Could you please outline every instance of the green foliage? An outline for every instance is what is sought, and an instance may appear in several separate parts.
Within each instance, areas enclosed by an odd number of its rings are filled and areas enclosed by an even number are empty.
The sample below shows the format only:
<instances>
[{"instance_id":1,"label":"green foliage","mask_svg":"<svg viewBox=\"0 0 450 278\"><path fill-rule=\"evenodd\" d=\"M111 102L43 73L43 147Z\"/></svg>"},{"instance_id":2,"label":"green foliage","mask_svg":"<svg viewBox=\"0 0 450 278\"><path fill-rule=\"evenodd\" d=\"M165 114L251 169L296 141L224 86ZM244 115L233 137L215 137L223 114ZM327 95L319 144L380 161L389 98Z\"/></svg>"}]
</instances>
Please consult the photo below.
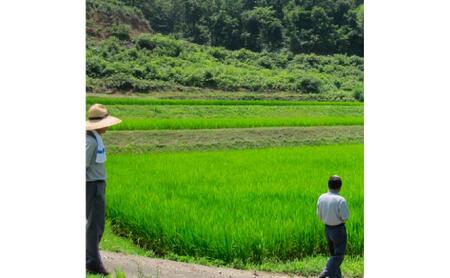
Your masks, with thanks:
<instances>
[{"instance_id":1,"label":"green foliage","mask_svg":"<svg viewBox=\"0 0 450 278\"><path fill-rule=\"evenodd\" d=\"M363 102L364 100L364 94L363 87L361 86L357 86L359 87L355 87L353 91L353 97L357 100Z\"/></svg>"},{"instance_id":2,"label":"green foliage","mask_svg":"<svg viewBox=\"0 0 450 278\"><path fill-rule=\"evenodd\" d=\"M138 48L143 49L153 50L156 46L154 42L152 40L152 36L148 34L141 34L136 40L136 44Z\"/></svg>"},{"instance_id":3,"label":"green foliage","mask_svg":"<svg viewBox=\"0 0 450 278\"><path fill-rule=\"evenodd\" d=\"M158 255L176 254L217 259L235 265L250 263L260 263L272 260L280 262L302 258L309 256L326 255L328 251L323 233L323 225L317 218L315 211L318 196L327 190L326 180L329 175L337 172L343 177L344 185L342 192L350 207L351 217L347 224L349 239L347 255L363 255L363 145L338 145L310 147L252 150L173 153L160 153L137 155L111 155L108 165L110 188L107 192L108 206L107 213L113 224L128 232L145 247L152 250Z\"/></svg>"},{"instance_id":4,"label":"green foliage","mask_svg":"<svg viewBox=\"0 0 450 278\"><path fill-rule=\"evenodd\" d=\"M287 34L289 40L290 48L294 53L304 52L308 53L329 54L331 49L335 49L335 40L336 42L334 27L332 23L332 19L322 7L315 6L310 10L298 6L288 11L286 15L287 19L287 24L289 32Z\"/></svg>"},{"instance_id":5,"label":"green foliage","mask_svg":"<svg viewBox=\"0 0 450 278\"><path fill-rule=\"evenodd\" d=\"M247 11L242 14L244 25L246 32L243 33L245 44L250 50L256 51L260 51L263 49L273 50L281 48L282 43L282 23L275 15L275 11L270 7L255 7L254 9Z\"/></svg>"},{"instance_id":6,"label":"green foliage","mask_svg":"<svg viewBox=\"0 0 450 278\"><path fill-rule=\"evenodd\" d=\"M87 52L86 63L86 71L87 77L91 79L93 78L97 78L102 77L106 75L106 71L107 61L105 61L102 57L94 55L91 54L93 53Z\"/></svg>"},{"instance_id":7,"label":"green foliage","mask_svg":"<svg viewBox=\"0 0 450 278\"><path fill-rule=\"evenodd\" d=\"M183 46L184 46L182 42L172 39L168 37L156 35L153 36L148 34L141 34L138 38L136 42L139 47L148 49L153 50L152 53L161 56L166 56L175 57L179 56L182 50Z\"/></svg>"},{"instance_id":8,"label":"green foliage","mask_svg":"<svg viewBox=\"0 0 450 278\"><path fill-rule=\"evenodd\" d=\"M131 29L130 25L124 24L116 24L112 26L109 31L111 35L116 37L121 40L130 40L130 33L132 29Z\"/></svg>"},{"instance_id":9,"label":"green foliage","mask_svg":"<svg viewBox=\"0 0 450 278\"><path fill-rule=\"evenodd\" d=\"M91 79L89 91L136 91L143 92L164 89L180 89L192 87L216 89L231 91L243 90L260 92L285 91L331 96L346 92L351 93L354 87L362 86L363 59L355 56L348 57L343 55L323 56L312 54L302 54L294 55L288 52L273 53L264 51L259 53L244 49L236 51L230 51L220 47L211 47L201 46L162 35L141 34L134 39L134 45L113 36L101 41L93 40L88 40L86 59L86 68L87 76Z\"/></svg>"},{"instance_id":10,"label":"green foliage","mask_svg":"<svg viewBox=\"0 0 450 278\"><path fill-rule=\"evenodd\" d=\"M115 73L105 78L104 83L106 88L116 88L120 90L132 90L133 88L133 78L125 73Z\"/></svg>"},{"instance_id":11,"label":"green foliage","mask_svg":"<svg viewBox=\"0 0 450 278\"><path fill-rule=\"evenodd\" d=\"M210 19L210 40L212 45L219 46L223 46L229 49L237 49L241 46L237 42L239 41L240 37L238 32L235 31L240 28L240 23L238 19L231 16L224 10L219 10L216 14L212 15Z\"/></svg>"},{"instance_id":12,"label":"green foliage","mask_svg":"<svg viewBox=\"0 0 450 278\"><path fill-rule=\"evenodd\" d=\"M157 31L166 34L172 34L196 43L224 47L231 50L245 48L254 51L276 51L288 48L295 53L338 54L363 55L362 5L360 1L344 0L301 1L295 0L272 1L226 0L204 0L200 1L188 0L154 1L121 0L127 5L139 8L152 27Z\"/></svg>"},{"instance_id":13,"label":"green foliage","mask_svg":"<svg viewBox=\"0 0 450 278\"><path fill-rule=\"evenodd\" d=\"M337 54L330 56L324 56L313 54L295 54L282 46L287 46L282 25L286 16L292 29L288 36L297 36L302 51L324 53L329 53L321 48L331 46L338 47L336 43L332 42L334 34L329 28L334 25L328 22L331 15L342 20L350 20L362 28L362 5L349 15L349 1L341 0L335 5L304 5L300 8L291 3L276 5L252 5L239 2L229 2L220 4L220 12L214 13L211 18L205 19L204 14L215 10L220 1L207 7L203 5L208 2L188 1L183 2L173 1L171 5L155 6L164 9L158 14L162 16L169 11L173 12L162 22L175 15L190 23L187 29L179 29L180 33L186 32L192 40L202 42L204 38L211 39L211 45L222 45L224 37L230 43L224 47L240 50L232 51L219 47L198 45L166 35L153 35L145 31L141 21L157 14L153 13L145 13L140 1L126 2L118 0L87 0L87 34L86 68L87 76L86 89L90 92L146 92L158 90L192 90L192 88L206 88L225 91L276 92L296 92L300 94L313 95L312 99L340 100L352 98L355 88L362 87L363 75L363 61L361 57ZM295 29L298 25L311 26L314 30L306 32ZM247 36L244 40L248 48L262 52L255 52L241 47L242 36ZM243 28L242 32L234 30L239 26ZM209 34L205 28L214 28ZM174 7L184 12L174 12ZM133 2L136 7L129 7Z\"/></svg>"},{"instance_id":14,"label":"green foliage","mask_svg":"<svg viewBox=\"0 0 450 278\"><path fill-rule=\"evenodd\" d=\"M118 73L107 77L103 81L103 86L108 89L116 89L124 91L132 91L141 92L157 90L161 90L166 89L167 83L156 80L146 80L134 78L135 77L122 73Z\"/></svg>"},{"instance_id":15,"label":"green foliage","mask_svg":"<svg viewBox=\"0 0 450 278\"><path fill-rule=\"evenodd\" d=\"M91 92L92 92L98 88L102 86L102 80L98 79L96 79L92 78L88 76L86 78L86 92L90 93Z\"/></svg>"},{"instance_id":16,"label":"green foliage","mask_svg":"<svg viewBox=\"0 0 450 278\"><path fill-rule=\"evenodd\" d=\"M321 83L319 79L313 77L311 78L307 78L303 79L300 83L300 89L302 92L309 93L320 93L321 91Z\"/></svg>"}]
</instances>

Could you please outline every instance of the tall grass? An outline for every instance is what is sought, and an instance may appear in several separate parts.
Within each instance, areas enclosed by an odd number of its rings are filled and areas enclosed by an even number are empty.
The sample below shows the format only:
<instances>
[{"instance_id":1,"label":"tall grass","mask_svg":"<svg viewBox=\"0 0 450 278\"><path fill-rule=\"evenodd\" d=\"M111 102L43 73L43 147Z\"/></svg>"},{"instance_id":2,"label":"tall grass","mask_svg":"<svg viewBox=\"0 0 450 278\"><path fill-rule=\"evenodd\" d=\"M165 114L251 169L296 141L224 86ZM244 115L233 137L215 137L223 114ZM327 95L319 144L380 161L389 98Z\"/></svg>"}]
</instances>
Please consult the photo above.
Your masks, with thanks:
<instances>
[{"instance_id":1,"label":"tall grass","mask_svg":"<svg viewBox=\"0 0 450 278\"><path fill-rule=\"evenodd\" d=\"M199 119L194 118L190 119L156 119L134 118L124 119L120 125L112 126L110 130L148 130L167 129L171 130L182 129L206 129L229 128L241 128L264 127L287 127L324 126L363 125L363 117L327 117L313 118L308 118L228 118Z\"/></svg>"},{"instance_id":2,"label":"tall grass","mask_svg":"<svg viewBox=\"0 0 450 278\"><path fill-rule=\"evenodd\" d=\"M315 215L317 197L327 190L327 178L334 173L343 177L342 195L347 198L351 214L347 227L349 236L348 255L363 255L363 145L336 145L327 146L284 148L253 150L147 154L139 155L110 155L108 165L107 212L110 219L142 244L160 254L174 253L222 260L226 262L261 262L268 259L287 261L308 256L328 254L322 225Z\"/></svg>"}]
</instances>

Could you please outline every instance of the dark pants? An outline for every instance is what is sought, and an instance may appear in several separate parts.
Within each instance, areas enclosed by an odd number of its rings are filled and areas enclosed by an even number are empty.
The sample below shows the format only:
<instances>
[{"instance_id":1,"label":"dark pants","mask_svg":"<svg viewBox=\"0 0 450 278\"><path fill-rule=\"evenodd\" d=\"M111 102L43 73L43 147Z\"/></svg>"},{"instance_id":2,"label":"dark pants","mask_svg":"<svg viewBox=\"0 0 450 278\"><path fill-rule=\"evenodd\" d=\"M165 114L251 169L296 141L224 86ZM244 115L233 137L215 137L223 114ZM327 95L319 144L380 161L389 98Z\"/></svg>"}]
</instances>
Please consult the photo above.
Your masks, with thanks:
<instances>
[{"instance_id":1,"label":"dark pants","mask_svg":"<svg viewBox=\"0 0 450 278\"><path fill-rule=\"evenodd\" d=\"M324 270L321 275L321 277L325 277L338 278L342 277L342 275L340 267L344 259L345 252L346 248L347 238L346 229L344 224L335 226L331 226L325 225L325 231L326 237L330 253L330 257Z\"/></svg>"},{"instance_id":2,"label":"dark pants","mask_svg":"<svg viewBox=\"0 0 450 278\"><path fill-rule=\"evenodd\" d=\"M86 267L92 270L96 270L103 267L100 256L99 249L99 245L104 231L105 223L105 189L106 185L105 181L86 182L86 217L87 221L86 228Z\"/></svg>"}]
</instances>

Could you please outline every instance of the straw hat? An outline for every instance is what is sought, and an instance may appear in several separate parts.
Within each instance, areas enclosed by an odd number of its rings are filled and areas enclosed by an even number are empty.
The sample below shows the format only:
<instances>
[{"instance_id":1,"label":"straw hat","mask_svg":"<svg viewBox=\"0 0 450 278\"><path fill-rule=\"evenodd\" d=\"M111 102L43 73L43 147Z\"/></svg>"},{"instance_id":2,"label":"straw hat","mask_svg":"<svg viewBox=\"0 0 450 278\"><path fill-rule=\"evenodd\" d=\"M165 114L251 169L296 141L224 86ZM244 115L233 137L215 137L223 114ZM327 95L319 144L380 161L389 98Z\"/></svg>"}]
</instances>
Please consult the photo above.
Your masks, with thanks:
<instances>
[{"instance_id":1,"label":"straw hat","mask_svg":"<svg viewBox=\"0 0 450 278\"><path fill-rule=\"evenodd\" d=\"M88 120L86 123L86 130L93 130L100 129L106 127L107 127L121 123L121 120L115 117L109 115L108 111L107 111L106 107L101 104L94 104L89 108L88 115Z\"/></svg>"}]
</instances>

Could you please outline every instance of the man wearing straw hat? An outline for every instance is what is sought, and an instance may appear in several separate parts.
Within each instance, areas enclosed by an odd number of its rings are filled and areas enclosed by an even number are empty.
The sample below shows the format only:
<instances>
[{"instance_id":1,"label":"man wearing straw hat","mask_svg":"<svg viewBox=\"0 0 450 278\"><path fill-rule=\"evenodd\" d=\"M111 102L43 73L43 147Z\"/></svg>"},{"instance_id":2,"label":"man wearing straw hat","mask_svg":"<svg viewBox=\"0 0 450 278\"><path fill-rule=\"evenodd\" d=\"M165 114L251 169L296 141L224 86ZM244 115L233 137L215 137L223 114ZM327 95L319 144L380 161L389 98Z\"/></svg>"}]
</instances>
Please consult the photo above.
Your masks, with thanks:
<instances>
[{"instance_id":1,"label":"man wearing straw hat","mask_svg":"<svg viewBox=\"0 0 450 278\"><path fill-rule=\"evenodd\" d=\"M109 275L101 260L99 250L99 244L103 234L105 223L105 198L106 176L105 166L106 154L101 135L107 131L107 127L118 124L122 121L109 115L106 107L100 104L93 104L88 111L88 120L86 123L86 213L87 222L86 229L86 268L88 272L95 274Z\"/></svg>"}]
</instances>

